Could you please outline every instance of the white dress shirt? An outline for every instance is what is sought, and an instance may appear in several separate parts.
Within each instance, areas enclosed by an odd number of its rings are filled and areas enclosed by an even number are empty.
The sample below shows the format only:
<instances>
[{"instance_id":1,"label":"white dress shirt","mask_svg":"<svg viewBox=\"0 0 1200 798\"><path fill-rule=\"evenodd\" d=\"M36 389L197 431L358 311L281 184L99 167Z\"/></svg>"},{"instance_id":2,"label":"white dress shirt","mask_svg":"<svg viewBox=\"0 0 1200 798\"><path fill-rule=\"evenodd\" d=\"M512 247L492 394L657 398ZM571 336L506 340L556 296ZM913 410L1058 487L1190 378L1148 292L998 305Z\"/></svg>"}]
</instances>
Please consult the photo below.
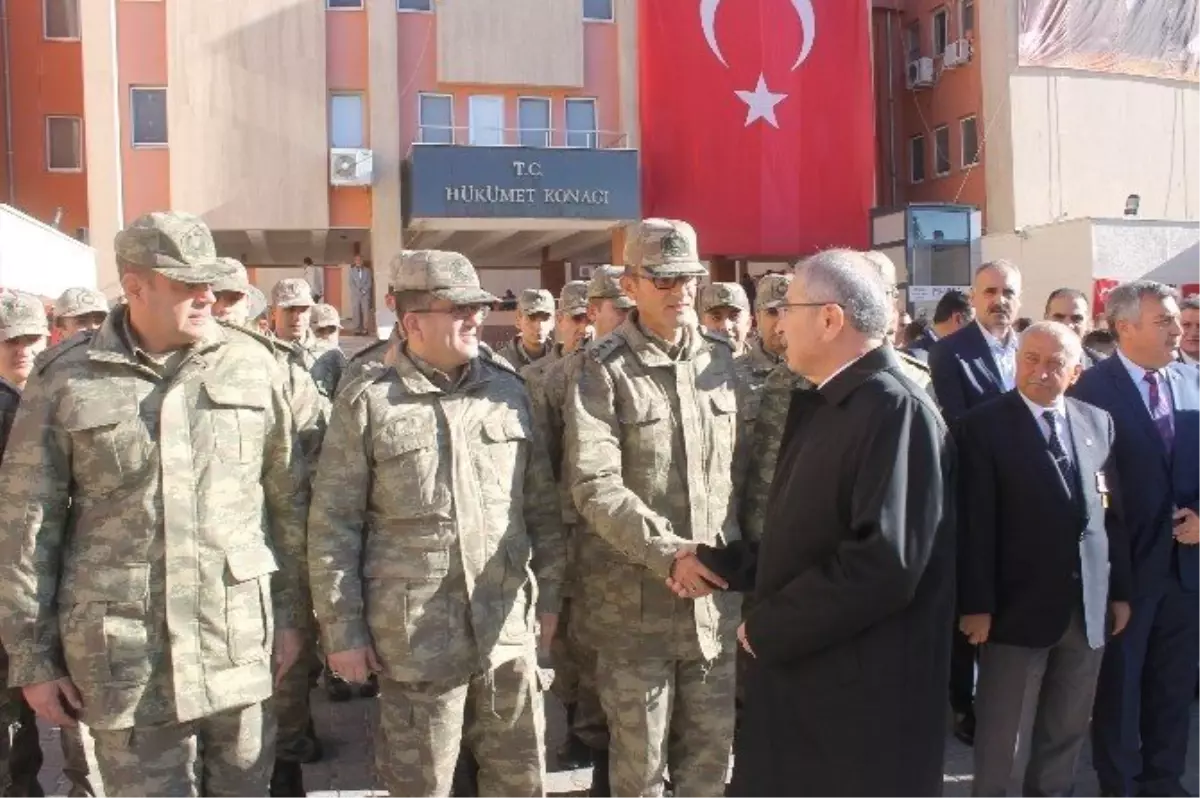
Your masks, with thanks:
<instances>
[{"instance_id":1,"label":"white dress shirt","mask_svg":"<svg viewBox=\"0 0 1200 798\"><path fill-rule=\"evenodd\" d=\"M1069 460L1074 463L1074 456L1066 424L1065 399L1060 396L1050 407L1042 406L1032 401L1022 393L1017 391L1021 398L1032 414L1037 425L1047 443L1050 439L1050 430L1044 414L1048 411L1053 413L1060 442L1061 442Z\"/></svg>"},{"instance_id":2,"label":"white dress shirt","mask_svg":"<svg viewBox=\"0 0 1200 798\"><path fill-rule=\"evenodd\" d=\"M1019 343L1017 335L1010 329L1007 339L1003 342L998 339L977 320L976 323L982 332L996 364L1005 391L1011 390L1015 388L1016 359Z\"/></svg>"}]
</instances>

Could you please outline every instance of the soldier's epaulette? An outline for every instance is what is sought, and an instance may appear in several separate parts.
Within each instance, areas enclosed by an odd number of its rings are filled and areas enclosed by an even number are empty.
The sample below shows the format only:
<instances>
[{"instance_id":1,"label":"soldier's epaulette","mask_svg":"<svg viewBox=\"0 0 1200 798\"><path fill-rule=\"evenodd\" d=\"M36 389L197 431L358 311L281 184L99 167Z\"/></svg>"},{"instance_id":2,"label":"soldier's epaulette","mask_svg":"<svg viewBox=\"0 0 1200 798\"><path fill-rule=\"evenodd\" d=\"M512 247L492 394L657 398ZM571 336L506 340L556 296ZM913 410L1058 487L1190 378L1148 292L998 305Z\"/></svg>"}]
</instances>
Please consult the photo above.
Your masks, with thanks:
<instances>
[{"instance_id":1,"label":"soldier's epaulette","mask_svg":"<svg viewBox=\"0 0 1200 798\"><path fill-rule=\"evenodd\" d=\"M928 364L900 350L896 349L894 351L902 361L909 365L927 373L931 373L931 369L929 368Z\"/></svg>"},{"instance_id":2,"label":"soldier's epaulette","mask_svg":"<svg viewBox=\"0 0 1200 798\"><path fill-rule=\"evenodd\" d=\"M733 351L734 347L733 341L724 333L716 332L702 326L697 328L701 336L712 342L719 343L724 345Z\"/></svg>"},{"instance_id":3,"label":"soldier's epaulette","mask_svg":"<svg viewBox=\"0 0 1200 798\"><path fill-rule=\"evenodd\" d=\"M613 332L588 344L585 350L588 356L598 362L603 363L617 351L627 341L618 331Z\"/></svg>"},{"instance_id":4,"label":"soldier's epaulette","mask_svg":"<svg viewBox=\"0 0 1200 798\"><path fill-rule=\"evenodd\" d=\"M369 362L364 364L350 374L350 378L348 382L343 379L339 384L335 393L337 401L352 402L369 387L389 372L393 371L392 367L380 362Z\"/></svg>"},{"instance_id":5,"label":"soldier's epaulette","mask_svg":"<svg viewBox=\"0 0 1200 798\"><path fill-rule=\"evenodd\" d=\"M364 361L371 362L370 358L374 356L376 352L387 347L391 339L382 339L368 345L348 358L347 363L359 364ZM383 362L380 359L373 362Z\"/></svg>"},{"instance_id":6,"label":"soldier's epaulette","mask_svg":"<svg viewBox=\"0 0 1200 798\"><path fill-rule=\"evenodd\" d=\"M294 354L296 349L294 344L263 333L257 329L220 320L217 322L224 328L246 336L266 347L273 353L283 352L289 354Z\"/></svg>"},{"instance_id":7,"label":"soldier's epaulette","mask_svg":"<svg viewBox=\"0 0 1200 798\"><path fill-rule=\"evenodd\" d=\"M41 352L35 357L34 368L39 375L51 364L68 352L77 348L82 345L90 343L95 333L89 329L78 332Z\"/></svg>"},{"instance_id":8,"label":"soldier's epaulette","mask_svg":"<svg viewBox=\"0 0 1200 798\"><path fill-rule=\"evenodd\" d=\"M488 345L481 341L479 344L479 357L481 361L503 371L513 375L523 382L525 378L521 374L517 369L504 358L500 356Z\"/></svg>"}]
</instances>

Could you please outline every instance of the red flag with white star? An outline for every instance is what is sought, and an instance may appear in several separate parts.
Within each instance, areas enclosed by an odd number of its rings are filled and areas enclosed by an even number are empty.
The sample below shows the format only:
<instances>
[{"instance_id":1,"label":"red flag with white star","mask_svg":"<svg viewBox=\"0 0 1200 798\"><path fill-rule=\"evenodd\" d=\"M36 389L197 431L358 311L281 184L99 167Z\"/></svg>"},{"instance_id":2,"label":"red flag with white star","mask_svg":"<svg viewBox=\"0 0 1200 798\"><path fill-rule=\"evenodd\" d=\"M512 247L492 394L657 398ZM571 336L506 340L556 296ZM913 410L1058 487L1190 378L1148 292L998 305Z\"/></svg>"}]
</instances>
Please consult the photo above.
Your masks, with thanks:
<instances>
[{"instance_id":1,"label":"red flag with white star","mask_svg":"<svg viewBox=\"0 0 1200 798\"><path fill-rule=\"evenodd\" d=\"M799 257L830 246L866 247L869 242L869 213L874 201L875 171L874 117L868 2L859 0L653 0L639 3L641 148L643 215L685 219L696 228L701 250L706 256Z\"/></svg>"}]
</instances>

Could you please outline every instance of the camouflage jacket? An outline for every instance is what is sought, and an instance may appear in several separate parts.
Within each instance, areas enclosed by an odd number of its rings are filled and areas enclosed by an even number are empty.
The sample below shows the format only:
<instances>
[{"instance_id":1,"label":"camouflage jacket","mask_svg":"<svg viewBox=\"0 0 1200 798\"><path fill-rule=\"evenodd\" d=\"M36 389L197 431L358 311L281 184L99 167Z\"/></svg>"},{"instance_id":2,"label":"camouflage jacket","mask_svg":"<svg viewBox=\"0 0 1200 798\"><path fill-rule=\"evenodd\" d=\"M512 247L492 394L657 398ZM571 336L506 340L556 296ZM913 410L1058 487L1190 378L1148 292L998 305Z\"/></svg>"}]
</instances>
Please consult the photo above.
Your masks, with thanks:
<instances>
[{"instance_id":1,"label":"camouflage jacket","mask_svg":"<svg viewBox=\"0 0 1200 798\"><path fill-rule=\"evenodd\" d=\"M319 340L311 330L306 330L304 335L300 340L287 343L297 361L310 375L318 391L327 403L332 401L345 364L345 357L339 348L330 346Z\"/></svg>"},{"instance_id":2,"label":"camouflage jacket","mask_svg":"<svg viewBox=\"0 0 1200 798\"><path fill-rule=\"evenodd\" d=\"M272 692L271 656L274 626L294 627L304 541L303 460L296 445L284 371L266 351L244 334L217 325L168 372L131 344L126 308L119 307L92 338L76 336L40 361L26 388L0 476L8 490L0 512L0 631L10 658L10 685L19 687L70 675L84 700L83 721L99 729L115 729L187 721L266 699Z\"/></svg>"},{"instance_id":3,"label":"camouflage jacket","mask_svg":"<svg viewBox=\"0 0 1200 798\"><path fill-rule=\"evenodd\" d=\"M521 336L517 335L511 339L495 353L501 357L519 371L534 363L552 355L556 349L552 342L547 342L542 355L535 357L529 355L521 340Z\"/></svg>"},{"instance_id":4,"label":"camouflage jacket","mask_svg":"<svg viewBox=\"0 0 1200 798\"><path fill-rule=\"evenodd\" d=\"M754 423L758 416L762 389L767 377L775 367L782 362L781 358L766 351L758 337L749 342L747 351L735 360L736 361L747 399L744 413L747 433L752 432Z\"/></svg>"},{"instance_id":5,"label":"camouflage jacket","mask_svg":"<svg viewBox=\"0 0 1200 798\"><path fill-rule=\"evenodd\" d=\"M726 342L690 327L674 357L640 327L636 310L614 333L589 347L570 390L566 414L566 473L575 503L586 523L580 552L581 592L578 629L592 644L603 651L630 657L711 659L732 645L740 601L736 593L719 592L692 602L679 599L664 585L678 550L690 542L721 546L740 537L735 498L740 487L740 437L738 380L732 351Z\"/></svg>"},{"instance_id":6,"label":"camouflage jacket","mask_svg":"<svg viewBox=\"0 0 1200 798\"><path fill-rule=\"evenodd\" d=\"M936 404L936 398L931 388L932 383L931 372L928 364L899 349L891 348L899 362L902 373L917 385L923 389Z\"/></svg>"},{"instance_id":7,"label":"camouflage jacket","mask_svg":"<svg viewBox=\"0 0 1200 798\"><path fill-rule=\"evenodd\" d=\"M530 401L520 378L507 367L482 356L472 361L453 387L423 367L402 346L394 366L372 365L339 391L324 446L309 517L309 559L313 599L326 653L374 644L388 680L423 681L480 672L525 653L532 643L534 605L540 612L558 612L565 557L561 517L549 462L533 427Z\"/></svg>"},{"instance_id":8,"label":"camouflage jacket","mask_svg":"<svg viewBox=\"0 0 1200 798\"><path fill-rule=\"evenodd\" d=\"M780 362L763 379L761 388L757 394L757 417L753 423L748 454L748 463L741 505L741 524L745 538L752 541L761 541L768 494L774 475L779 449L794 391L813 387L811 382L792 373L784 362Z\"/></svg>"}]
</instances>

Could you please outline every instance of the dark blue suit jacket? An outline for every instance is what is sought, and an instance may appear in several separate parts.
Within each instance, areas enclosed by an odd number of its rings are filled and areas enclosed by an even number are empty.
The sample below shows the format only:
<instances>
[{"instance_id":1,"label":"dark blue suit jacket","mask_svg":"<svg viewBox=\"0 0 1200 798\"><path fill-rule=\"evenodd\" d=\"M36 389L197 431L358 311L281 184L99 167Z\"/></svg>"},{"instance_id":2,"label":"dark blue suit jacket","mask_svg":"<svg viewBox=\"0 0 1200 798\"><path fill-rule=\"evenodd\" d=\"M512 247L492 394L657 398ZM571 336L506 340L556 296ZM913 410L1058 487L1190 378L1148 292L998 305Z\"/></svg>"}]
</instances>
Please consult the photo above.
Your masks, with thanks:
<instances>
[{"instance_id":1,"label":"dark blue suit jacket","mask_svg":"<svg viewBox=\"0 0 1200 798\"><path fill-rule=\"evenodd\" d=\"M953 427L967 411L1006 392L998 367L979 324L973 322L941 340L930 350L929 357L933 389L944 418Z\"/></svg>"},{"instance_id":2,"label":"dark blue suit jacket","mask_svg":"<svg viewBox=\"0 0 1200 798\"><path fill-rule=\"evenodd\" d=\"M904 351L912 357L928 364L929 360L929 352L939 340L930 335L928 330L916 338Z\"/></svg>"},{"instance_id":3,"label":"dark blue suit jacket","mask_svg":"<svg viewBox=\"0 0 1200 798\"><path fill-rule=\"evenodd\" d=\"M1139 391L1121 359L1115 355L1085 371L1071 393L1078 399L1104 409L1113 417L1116 433L1114 452L1118 475L1117 486L1132 561L1134 597L1156 594L1168 578L1177 578L1185 590L1196 592L1200 570L1199 547L1176 544L1172 536L1174 508L1189 508L1196 512L1200 498L1200 371L1174 362L1165 369L1172 396L1174 415L1174 445L1170 455L1153 423Z\"/></svg>"}]
</instances>

